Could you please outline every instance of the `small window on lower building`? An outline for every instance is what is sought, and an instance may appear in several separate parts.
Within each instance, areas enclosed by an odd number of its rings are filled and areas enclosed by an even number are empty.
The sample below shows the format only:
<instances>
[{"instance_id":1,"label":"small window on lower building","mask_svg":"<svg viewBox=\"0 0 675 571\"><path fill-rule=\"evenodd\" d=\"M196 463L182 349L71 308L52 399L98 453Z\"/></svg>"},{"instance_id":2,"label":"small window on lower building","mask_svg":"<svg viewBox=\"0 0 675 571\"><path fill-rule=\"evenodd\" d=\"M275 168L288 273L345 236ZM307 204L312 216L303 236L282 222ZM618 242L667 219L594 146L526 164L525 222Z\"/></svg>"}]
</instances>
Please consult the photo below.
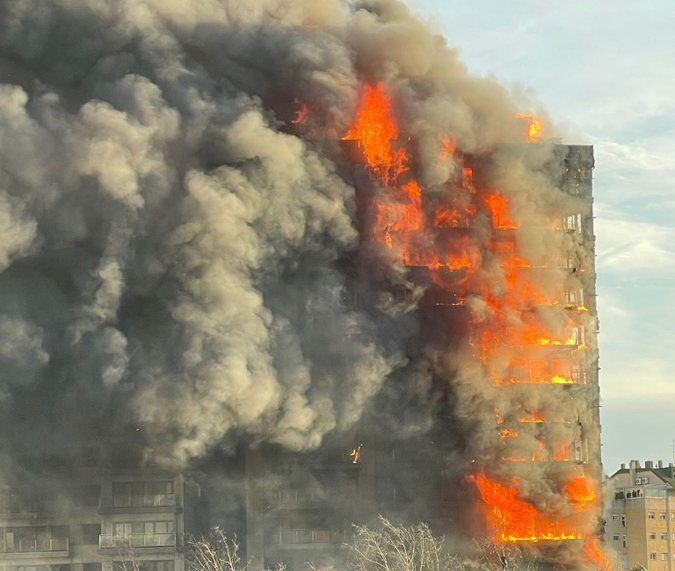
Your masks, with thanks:
<instances>
[{"instance_id":1,"label":"small window on lower building","mask_svg":"<svg viewBox=\"0 0 675 571\"><path fill-rule=\"evenodd\" d=\"M652 560L656 560L657 558L657 553L655 552L653 552L649 554L649 559Z\"/></svg>"},{"instance_id":2,"label":"small window on lower building","mask_svg":"<svg viewBox=\"0 0 675 571\"><path fill-rule=\"evenodd\" d=\"M615 541L619 541L619 538L620 540L618 533L617 535L613 535L613 540Z\"/></svg>"},{"instance_id":3,"label":"small window on lower building","mask_svg":"<svg viewBox=\"0 0 675 571\"><path fill-rule=\"evenodd\" d=\"M665 512L661 512L660 515L660 519L664 520L667 519L667 513Z\"/></svg>"},{"instance_id":4,"label":"small window on lower building","mask_svg":"<svg viewBox=\"0 0 675 571\"><path fill-rule=\"evenodd\" d=\"M648 519L654 520L656 517L656 516L655 512L648 512Z\"/></svg>"},{"instance_id":5,"label":"small window on lower building","mask_svg":"<svg viewBox=\"0 0 675 571\"><path fill-rule=\"evenodd\" d=\"M669 559L668 554L669 553L663 553L662 555L662 559L663 561L667 561Z\"/></svg>"},{"instance_id":6,"label":"small window on lower building","mask_svg":"<svg viewBox=\"0 0 675 571\"><path fill-rule=\"evenodd\" d=\"M667 540L668 536L667 532L661 532L660 535L660 539L663 540Z\"/></svg>"},{"instance_id":7,"label":"small window on lower building","mask_svg":"<svg viewBox=\"0 0 675 571\"><path fill-rule=\"evenodd\" d=\"M624 535L623 538L622 542L622 546L623 548L627 548L627 536Z\"/></svg>"},{"instance_id":8,"label":"small window on lower building","mask_svg":"<svg viewBox=\"0 0 675 571\"><path fill-rule=\"evenodd\" d=\"M654 532L649 532L649 539L654 540L656 539L656 533Z\"/></svg>"}]
</instances>

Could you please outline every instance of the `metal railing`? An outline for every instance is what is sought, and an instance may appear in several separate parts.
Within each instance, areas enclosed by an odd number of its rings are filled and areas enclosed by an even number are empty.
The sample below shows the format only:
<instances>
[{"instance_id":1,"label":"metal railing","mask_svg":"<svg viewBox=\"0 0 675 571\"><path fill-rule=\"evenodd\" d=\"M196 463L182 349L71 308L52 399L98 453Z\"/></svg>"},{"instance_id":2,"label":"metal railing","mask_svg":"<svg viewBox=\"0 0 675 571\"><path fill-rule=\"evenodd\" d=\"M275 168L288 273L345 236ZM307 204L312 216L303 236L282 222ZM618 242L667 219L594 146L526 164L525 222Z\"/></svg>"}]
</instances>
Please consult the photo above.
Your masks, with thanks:
<instances>
[{"instance_id":1,"label":"metal railing","mask_svg":"<svg viewBox=\"0 0 675 571\"><path fill-rule=\"evenodd\" d=\"M12 541L6 541L0 545L0 553L16 553L65 552L69 551L69 538L51 538L37 539L33 538L29 539L20 538L16 538Z\"/></svg>"},{"instance_id":2,"label":"metal railing","mask_svg":"<svg viewBox=\"0 0 675 571\"><path fill-rule=\"evenodd\" d=\"M116 508L135 507L171 507L176 505L176 495L172 493L170 494L153 494L126 496L127 495L113 495L112 500L101 499L101 507L111 508L112 507Z\"/></svg>"},{"instance_id":3,"label":"metal railing","mask_svg":"<svg viewBox=\"0 0 675 571\"><path fill-rule=\"evenodd\" d=\"M344 541L345 535L343 531L308 529L280 529L280 543L283 544L330 544L341 543Z\"/></svg>"},{"instance_id":4,"label":"metal railing","mask_svg":"<svg viewBox=\"0 0 675 571\"><path fill-rule=\"evenodd\" d=\"M99 534L99 549L106 549L124 547L128 548L131 547L135 548L150 547L170 547L176 545L176 537L175 533L166 533L162 534L155 534L151 535L141 534L134 534L124 537L118 537L111 535Z\"/></svg>"}]
</instances>

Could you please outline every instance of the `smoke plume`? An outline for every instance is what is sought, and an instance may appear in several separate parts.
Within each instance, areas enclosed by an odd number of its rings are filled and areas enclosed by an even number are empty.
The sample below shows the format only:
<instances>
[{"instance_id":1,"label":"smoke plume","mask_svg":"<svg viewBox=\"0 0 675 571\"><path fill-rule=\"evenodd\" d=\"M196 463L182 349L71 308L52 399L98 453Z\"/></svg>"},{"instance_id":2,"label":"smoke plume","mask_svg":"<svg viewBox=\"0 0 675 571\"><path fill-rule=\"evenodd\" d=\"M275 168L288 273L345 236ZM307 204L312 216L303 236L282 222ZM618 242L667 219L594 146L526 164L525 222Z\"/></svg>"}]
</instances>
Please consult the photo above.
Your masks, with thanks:
<instances>
[{"instance_id":1,"label":"smoke plume","mask_svg":"<svg viewBox=\"0 0 675 571\"><path fill-rule=\"evenodd\" d=\"M273 443L294 451L314 451L329 436L356 430L366 418L401 435L425 434L442 406L450 406L462 471L474 460L505 484L518 474L521 494L542 510L574 511L559 486L578 473L572 467L494 462L536 450L535 435L501 445L495 438L495 414L507 423L536 412L551 420L570 410L569 401L519 384L506 391L494 385L494 375L506 379L512 355L499 348L481 363L466 340L497 322L520 332L533 311L554 337L564 334L566 323L559 312L508 305L497 317L491 300L511 288L502 255L492 248L495 232L488 207L477 213L454 185L465 166L459 156L483 157L487 183L509 200L518 254L534 266L557 264L550 252L568 252L569 264L589 265L574 235L541 231L549 217L582 209L581 203L554 187L549 166L556 161L554 145L531 146L527 153L499 146L522 140L523 122L516 113L534 108L552 133L549 120L533 101L514 96L493 80L471 76L453 51L397 1L229 0L5 0L0 2L0 395L3 463L8 478L52 449L81 448L140 432L148 457L181 468L217 449L245 441ZM435 318L419 304L436 285L415 279L405 266L429 267L429 260L401 261L414 250L396 243L390 249L372 232L374 211L362 207L384 188L355 155L354 145L340 143L359 111L365 86L386 85L398 124L398 140L411 143L399 180L413 182L425 200L470 214L472 222L462 239L447 245L440 231L413 238L415 252L466 257L475 269L461 292L472 322ZM542 428L548 441L574 441L576 426L552 422ZM574 405L581 424L593 426L592 407L580 393ZM553 291L567 272L534 278L536 290ZM415 199L415 189L408 186L409 197L381 199L395 208ZM581 526L586 534L594 524L595 512ZM587 329L594 329L593 317L582 317Z\"/></svg>"}]
</instances>

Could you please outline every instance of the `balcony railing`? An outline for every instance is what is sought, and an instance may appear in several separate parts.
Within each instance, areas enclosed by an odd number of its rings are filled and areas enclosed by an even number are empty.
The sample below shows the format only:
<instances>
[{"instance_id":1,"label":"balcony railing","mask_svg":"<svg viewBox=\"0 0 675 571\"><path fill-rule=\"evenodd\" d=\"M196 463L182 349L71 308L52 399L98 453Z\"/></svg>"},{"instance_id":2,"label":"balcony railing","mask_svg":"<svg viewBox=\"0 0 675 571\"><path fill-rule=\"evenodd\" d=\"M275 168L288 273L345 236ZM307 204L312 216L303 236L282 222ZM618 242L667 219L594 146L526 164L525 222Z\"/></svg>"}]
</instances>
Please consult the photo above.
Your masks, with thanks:
<instances>
[{"instance_id":1,"label":"balcony railing","mask_svg":"<svg viewBox=\"0 0 675 571\"><path fill-rule=\"evenodd\" d=\"M117 537L110 535L99 535L99 549L124 548L162 547L170 547L176 545L176 537L175 533L166 533L164 534L155 534L151 535L141 534L135 534L125 537Z\"/></svg>"},{"instance_id":2,"label":"balcony railing","mask_svg":"<svg viewBox=\"0 0 675 571\"><path fill-rule=\"evenodd\" d=\"M6 514L10 515L19 514L33 514L42 511L43 507L37 501L28 502L20 501L17 499L12 499L2 498L0 501L0 514Z\"/></svg>"},{"instance_id":3,"label":"balcony railing","mask_svg":"<svg viewBox=\"0 0 675 571\"><path fill-rule=\"evenodd\" d=\"M69 538L63 538L27 539L19 538L9 542L5 541L5 543L0 545L0 553L40 553L65 552L69 552Z\"/></svg>"},{"instance_id":4,"label":"balcony railing","mask_svg":"<svg viewBox=\"0 0 675 571\"><path fill-rule=\"evenodd\" d=\"M144 507L172 507L176 505L176 495L172 493L170 494L154 494L127 496L128 495L116 495L109 499L101 499L101 508L121 508Z\"/></svg>"}]
</instances>

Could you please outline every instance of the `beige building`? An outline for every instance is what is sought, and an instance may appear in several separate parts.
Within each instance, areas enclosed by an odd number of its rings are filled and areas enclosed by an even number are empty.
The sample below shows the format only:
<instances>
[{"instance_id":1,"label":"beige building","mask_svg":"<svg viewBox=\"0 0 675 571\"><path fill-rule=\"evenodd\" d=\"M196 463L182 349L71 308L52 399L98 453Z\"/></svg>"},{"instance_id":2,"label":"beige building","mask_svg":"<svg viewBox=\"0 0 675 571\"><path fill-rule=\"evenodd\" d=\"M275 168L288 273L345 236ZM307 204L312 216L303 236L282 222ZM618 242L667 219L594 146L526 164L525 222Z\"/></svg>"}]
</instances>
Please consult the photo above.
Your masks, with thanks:
<instances>
[{"instance_id":1,"label":"beige building","mask_svg":"<svg viewBox=\"0 0 675 571\"><path fill-rule=\"evenodd\" d=\"M79 467L76 472L59 480L59 489L45 488L42 493L33 490L27 495L8 489L0 490L0 571L108 571L131 570L130 563L134 562L140 571L183 571L182 540L184 528L184 482L182 476L155 469L140 469L132 463L117 462L115 458L95 455L90 466ZM53 481L52 474L46 481Z\"/></svg>"},{"instance_id":2,"label":"beige building","mask_svg":"<svg viewBox=\"0 0 675 571\"><path fill-rule=\"evenodd\" d=\"M644 569L650 571L675 571L675 466L671 463L666 468L660 460L656 465L648 460L642 468L639 461L632 460L628 468L624 464L610 479L614 486L615 495L605 531L606 543L621 555L621 568L626 570L635 569Z\"/></svg>"}]
</instances>

